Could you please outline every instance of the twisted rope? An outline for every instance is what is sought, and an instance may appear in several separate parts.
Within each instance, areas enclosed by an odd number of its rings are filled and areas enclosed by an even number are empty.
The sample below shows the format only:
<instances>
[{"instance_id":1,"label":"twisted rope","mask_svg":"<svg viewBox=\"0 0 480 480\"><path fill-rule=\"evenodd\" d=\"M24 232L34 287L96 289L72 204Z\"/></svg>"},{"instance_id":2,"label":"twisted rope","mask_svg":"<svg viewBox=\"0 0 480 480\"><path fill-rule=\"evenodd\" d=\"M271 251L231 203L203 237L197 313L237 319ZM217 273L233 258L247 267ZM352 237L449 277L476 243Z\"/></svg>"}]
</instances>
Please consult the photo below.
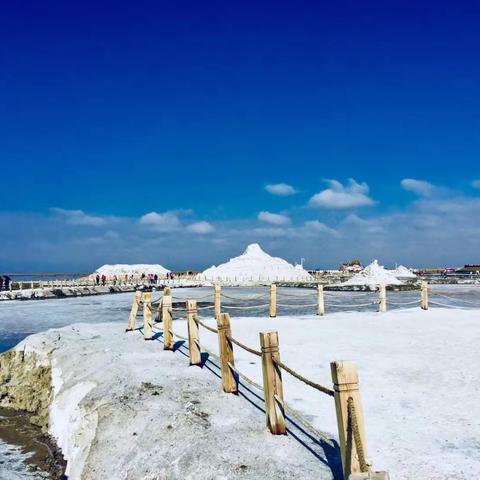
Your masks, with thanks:
<instances>
[{"instance_id":1,"label":"twisted rope","mask_svg":"<svg viewBox=\"0 0 480 480\"><path fill-rule=\"evenodd\" d=\"M213 333L218 333L218 330L214 328L209 326L203 322L198 319L198 316L195 320L197 323L209 331Z\"/></svg>"},{"instance_id":2,"label":"twisted rope","mask_svg":"<svg viewBox=\"0 0 480 480\"><path fill-rule=\"evenodd\" d=\"M262 356L261 351L256 350L242 343L231 336L227 336L227 339L241 348L247 351L248 352L260 357Z\"/></svg>"},{"instance_id":3,"label":"twisted rope","mask_svg":"<svg viewBox=\"0 0 480 480\"><path fill-rule=\"evenodd\" d=\"M211 306L197 307L197 310L202 310L214 308L216 307L213 305L209 305Z\"/></svg>"},{"instance_id":4,"label":"twisted rope","mask_svg":"<svg viewBox=\"0 0 480 480\"><path fill-rule=\"evenodd\" d=\"M222 293L221 292L221 297L232 300L245 300L249 301L250 300L254 300L266 297L269 295L265 293L262 293L262 294L249 297L243 297L245 298L239 297L234 297L226 295Z\"/></svg>"},{"instance_id":5,"label":"twisted rope","mask_svg":"<svg viewBox=\"0 0 480 480\"><path fill-rule=\"evenodd\" d=\"M273 362L280 368L284 370L291 375L309 386L325 394L334 397L334 391L328 388L316 383L311 381L300 374L296 372L280 361L273 359Z\"/></svg>"},{"instance_id":6,"label":"twisted rope","mask_svg":"<svg viewBox=\"0 0 480 480\"><path fill-rule=\"evenodd\" d=\"M396 306L408 305L417 304L421 302L421 300L419 299L417 300L416 300L408 302L394 302L387 300L386 303L390 305L398 305Z\"/></svg>"},{"instance_id":7,"label":"twisted rope","mask_svg":"<svg viewBox=\"0 0 480 480\"><path fill-rule=\"evenodd\" d=\"M269 303L265 304L250 306L233 306L224 304L223 303L222 308L239 309L246 309L244 310L251 309L255 309L267 307L269 306Z\"/></svg>"},{"instance_id":8,"label":"twisted rope","mask_svg":"<svg viewBox=\"0 0 480 480\"><path fill-rule=\"evenodd\" d=\"M361 304L326 304L326 306L334 307L339 308L349 308L362 307L374 305L376 305L380 302L375 301L377 302L372 302Z\"/></svg>"},{"instance_id":9,"label":"twisted rope","mask_svg":"<svg viewBox=\"0 0 480 480\"><path fill-rule=\"evenodd\" d=\"M446 298L455 302L460 302L465 303L469 305L476 306L480 308L480 304L479 306L478 303L472 302L471 301L459 298L458 299L447 295L433 292L429 291L430 295L439 296L445 298Z\"/></svg>"},{"instance_id":10,"label":"twisted rope","mask_svg":"<svg viewBox=\"0 0 480 480\"><path fill-rule=\"evenodd\" d=\"M283 406L285 411L299 423L307 430L315 436L322 439L326 443L332 447L335 447L335 443L324 434L315 428L314 426L304 419L303 419L301 414L290 406L287 403L283 402Z\"/></svg>"},{"instance_id":11,"label":"twisted rope","mask_svg":"<svg viewBox=\"0 0 480 480\"><path fill-rule=\"evenodd\" d=\"M317 303L311 304L283 304L277 303L277 306L284 307L296 308L307 307L316 307L317 305Z\"/></svg>"},{"instance_id":12,"label":"twisted rope","mask_svg":"<svg viewBox=\"0 0 480 480\"><path fill-rule=\"evenodd\" d=\"M311 296L316 294L316 291L312 291L312 292L307 294L299 295L284 293L277 291L277 296L281 296L295 298L306 298L311 297Z\"/></svg>"},{"instance_id":13,"label":"twisted rope","mask_svg":"<svg viewBox=\"0 0 480 480\"><path fill-rule=\"evenodd\" d=\"M244 380L249 384L261 391L263 394L263 387L259 384L254 381L241 372L233 365L229 362L227 362L227 364L231 370L238 374L239 377Z\"/></svg>"},{"instance_id":14,"label":"twisted rope","mask_svg":"<svg viewBox=\"0 0 480 480\"><path fill-rule=\"evenodd\" d=\"M347 401L349 425L351 427L354 439L360 467L361 472L369 472L369 467L368 463L366 459L362 441L358 424L354 401L352 397L349 397Z\"/></svg>"}]
</instances>

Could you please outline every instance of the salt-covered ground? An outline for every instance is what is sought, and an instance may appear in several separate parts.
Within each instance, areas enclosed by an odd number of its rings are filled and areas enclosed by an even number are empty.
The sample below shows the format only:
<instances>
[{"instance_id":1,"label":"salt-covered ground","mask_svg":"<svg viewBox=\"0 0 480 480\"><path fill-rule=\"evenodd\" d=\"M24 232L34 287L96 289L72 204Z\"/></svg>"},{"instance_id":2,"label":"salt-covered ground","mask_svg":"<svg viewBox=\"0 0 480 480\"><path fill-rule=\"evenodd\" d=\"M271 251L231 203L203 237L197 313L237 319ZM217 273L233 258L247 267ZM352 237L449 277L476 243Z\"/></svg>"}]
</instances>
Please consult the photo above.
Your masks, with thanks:
<instances>
[{"instance_id":1,"label":"salt-covered ground","mask_svg":"<svg viewBox=\"0 0 480 480\"><path fill-rule=\"evenodd\" d=\"M415 478L442 480L475 478L480 469L480 408L477 401L479 390L476 367L480 362L480 353L476 343L480 310L479 287L437 286L432 289L431 301L465 307L453 309L435 307L426 312L417 308L391 311L383 315L373 312L349 312L329 313L324 317L301 315L274 318L240 316L240 312L231 311L233 334L245 343L258 348L258 331L278 330L282 360L308 377L326 385L330 384L329 362L335 360L352 360L358 363L366 422L369 455L376 469L388 469L392 478L408 480ZM50 300L43 302L6 302L0 305L0 338L18 338L28 333L81 321L96 323L106 321L120 322L118 329L112 324L112 341L122 337L133 294L120 294L111 296ZM333 401L284 374L285 398L318 428L334 436L336 429ZM259 360L235 347L236 366L257 381L261 381L261 366ZM160 355L162 346L157 342L144 343L140 335L133 333L128 340L147 355ZM177 298L200 298L212 289L180 289L173 292ZM217 347L216 337L202 329L201 342L215 352ZM251 298L260 295L259 289L244 290L232 289L231 294ZM130 362L128 368L142 369L145 364L150 372L149 356L139 361ZM173 329L185 334L184 320L175 320ZM176 352L180 366L189 363L180 352ZM218 387L219 381L212 372L204 371L207 380L209 374ZM342 293L344 301L358 300L354 293L347 297ZM107 373L116 361L108 363ZM98 335L104 330L98 326ZM84 349L90 342L83 342ZM159 376L161 371L153 369Z\"/></svg>"}]
</instances>

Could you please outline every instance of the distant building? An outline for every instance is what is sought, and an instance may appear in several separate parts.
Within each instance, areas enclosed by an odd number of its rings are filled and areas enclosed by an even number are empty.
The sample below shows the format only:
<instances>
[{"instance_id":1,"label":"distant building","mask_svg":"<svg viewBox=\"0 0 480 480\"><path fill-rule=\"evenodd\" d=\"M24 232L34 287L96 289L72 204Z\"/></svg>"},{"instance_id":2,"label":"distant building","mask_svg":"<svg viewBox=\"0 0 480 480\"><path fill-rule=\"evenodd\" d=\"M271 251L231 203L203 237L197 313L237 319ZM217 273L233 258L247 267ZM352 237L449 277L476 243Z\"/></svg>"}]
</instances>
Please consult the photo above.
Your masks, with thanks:
<instances>
[{"instance_id":1,"label":"distant building","mask_svg":"<svg viewBox=\"0 0 480 480\"><path fill-rule=\"evenodd\" d=\"M480 274L480 264L468 264L461 268L456 270L455 273L466 274Z\"/></svg>"}]
</instances>

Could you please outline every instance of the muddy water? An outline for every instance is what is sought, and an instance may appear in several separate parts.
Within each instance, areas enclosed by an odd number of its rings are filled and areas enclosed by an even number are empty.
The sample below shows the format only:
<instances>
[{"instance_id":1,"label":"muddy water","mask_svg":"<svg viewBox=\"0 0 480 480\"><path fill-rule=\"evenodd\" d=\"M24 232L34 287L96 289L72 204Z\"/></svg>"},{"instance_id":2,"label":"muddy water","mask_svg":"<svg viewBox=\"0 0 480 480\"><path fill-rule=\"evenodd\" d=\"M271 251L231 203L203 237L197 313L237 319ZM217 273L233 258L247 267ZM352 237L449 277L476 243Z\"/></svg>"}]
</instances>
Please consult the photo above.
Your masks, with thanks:
<instances>
[{"instance_id":1,"label":"muddy water","mask_svg":"<svg viewBox=\"0 0 480 480\"><path fill-rule=\"evenodd\" d=\"M43 435L39 427L35 426L30 423L28 414L0 407L0 476L1 480L20 479L50 479L55 480L67 478L63 476L65 465L62 455L50 438Z\"/></svg>"}]
</instances>

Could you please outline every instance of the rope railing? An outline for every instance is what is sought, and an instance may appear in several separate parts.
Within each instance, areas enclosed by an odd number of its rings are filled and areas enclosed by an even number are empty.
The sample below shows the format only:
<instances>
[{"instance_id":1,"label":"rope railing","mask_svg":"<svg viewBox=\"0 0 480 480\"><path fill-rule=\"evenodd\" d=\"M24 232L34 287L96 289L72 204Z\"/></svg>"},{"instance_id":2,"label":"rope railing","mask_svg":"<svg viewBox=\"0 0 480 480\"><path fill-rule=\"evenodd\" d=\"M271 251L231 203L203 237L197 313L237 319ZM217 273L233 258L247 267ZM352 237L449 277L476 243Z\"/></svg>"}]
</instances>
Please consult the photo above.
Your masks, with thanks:
<instances>
[{"instance_id":1,"label":"rope railing","mask_svg":"<svg viewBox=\"0 0 480 480\"><path fill-rule=\"evenodd\" d=\"M358 423L354 400L352 397L349 397L347 401L348 413L348 422L351 428L357 452L361 472L370 472L370 467L367 461Z\"/></svg>"},{"instance_id":2,"label":"rope railing","mask_svg":"<svg viewBox=\"0 0 480 480\"><path fill-rule=\"evenodd\" d=\"M317 305L317 303L309 304L285 304L277 303L276 305L281 307L292 308L311 307L316 307Z\"/></svg>"},{"instance_id":3,"label":"rope railing","mask_svg":"<svg viewBox=\"0 0 480 480\"><path fill-rule=\"evenodd\" d=\"M420 299L416 299L418 300L415 300L407 302L395 302L388 300L386 302L387 304L397 306L402 306L407 305L418 304L422 301Z\"/></svg>"},{"instance_id":4,"label":"rope railing","mask_svg":"<svg viewBox=\"0 0 480 480\"><path fill-rule=\"evenodd\" d=\"M249 301L267 297L267 294L263 293L259 295L247 297L234 297L221 293L221 297L224 298L231 300L240 300L240 301L244 300Z\"/></svg>"},{"instance_id":5,"label":"rope railing","mask_svg":"<svg viewBox=\"0 0 480 480\"><path fill-rule=\"evenodd\" d=\"M197 315L197 317L195 319L196 323L200 325L207 330L213 333L219 334L218 333L218 329L211 327L200 320Z\"/></svg>"},{"instance_id":6,"label":"rope railing","mask_svg":"<svg viewBox=\"0 0 480 480\"><path fill-rule=\"evenodd\" d=\"M330 303L326 303L326 306L330 307L339 308L350 308L363 307L375 305L378 305L379 301L373 301L371 302L359 304L340 304Z\"/></svg>"},{"instance_id":7,"label":"rope railing","mask_svg":"<svg viewBox=\"0 0 480 480\"><path fill-rule=\"evenodd\" d=\"M261 357L262 354L261 351L256 350L242 343L233 337L228 335L227 334L227 339L241 348L250 353L257 356Z\"/></svg>"},{"instance_id":8,"label":"rope railing","mask_svg":"<svg viewBox=\"0 0 480 480\"><path fill-rule=\"evenodd\" d=\"M152 323L151 293L143 293L145 300L143 304L144 325L142 330L145 340L153 340L159 337L151 332L162 332L160 338L166 350L175 351L175 338L186 342L189 351L190 365L203 365L202 350L218 361L224 393L237 393L239 385L242 381L263 393L267 424L273 434L283 434L287 433L286 420L289 419L296 428L301 428L332 446L336 446L334 442L310 423L297 411L285 402L283 395L282 377L281 372L286 372L297 380L323 394L335 398L335 406L345 478L349 478L350 473L367 472L369 467L366 457L365 436L363 429L363 415L359 407L360 403L358 377L355 364L351 362L331 362L333 388L329 388L311 380L291 368L280 360L278 332L260 333L260 350L250 347L232 335L230 317L228 313L216 313L217 329L209 325L199 318L196 300L186 300L187 308L173 308L170 295L165 296L161 309L163 325L163 330ZM235 366L233 344L249 353L261 358L263 385L259 384ZM218 336L219 354L214 353L200 343L199 326ZM135 330L135 319L138 308L142 303L141 299L142 293L137 291L132 306L127 331ZM173 315L177 318L187 318L188 337L174 330ZM186 313L183 317L179 312Z\"/></svg>"},{"instance_id":9,"label":"rope railing","mask_svg":"<svg viewBox=\"0 0 480 480\"><path fill-rule=\"evenodd\" d=\"M321 392L329 396L334 397L334 391L317 383L313 382L292 369L286 365L282 361L274 360L275 365L284 370L295 378L313 388L316 390Z\"/></svg>"},{"instance_id":10,"label":"rope railing","mask_svg":"<svg viewBox=\"0 0 480 480\"><path fill-rule=\"evenodd\" d=\"M268 302L267 304L256 305L250 306L236 306L225 304L222 305L222 308L235 309L244 309L242 310L255 309L264 308L269 306Z\"/></svg>"}]
</instances>

